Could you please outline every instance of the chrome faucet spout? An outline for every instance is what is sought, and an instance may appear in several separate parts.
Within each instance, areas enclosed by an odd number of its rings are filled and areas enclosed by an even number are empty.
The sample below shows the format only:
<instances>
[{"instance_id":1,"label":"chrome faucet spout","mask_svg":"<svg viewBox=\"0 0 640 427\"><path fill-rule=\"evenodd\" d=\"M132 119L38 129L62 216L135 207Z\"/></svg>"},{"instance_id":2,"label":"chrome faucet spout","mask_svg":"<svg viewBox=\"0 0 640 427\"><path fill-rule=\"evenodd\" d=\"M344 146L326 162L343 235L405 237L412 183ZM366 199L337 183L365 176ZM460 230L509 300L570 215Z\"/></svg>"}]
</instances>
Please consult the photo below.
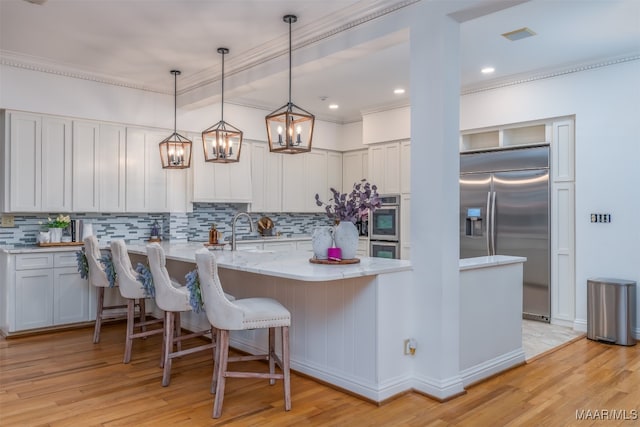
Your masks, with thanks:
<instances>
[{"instance_id":1,"label":"chrome faucet spout","mask_svg":"<svg viewBox=\"0 0 640 427\"><path fill-rule=\"evenodd\" d=\"M246 216L249 221L250 229L251 232L254 232L254 225L251 217L248 213L244 212L240 212L233 217L232 224L232 235L231 248L232 252L237 250L236 245L236 224L237 220L241 217Z\"/></svg>"}]
</instances>

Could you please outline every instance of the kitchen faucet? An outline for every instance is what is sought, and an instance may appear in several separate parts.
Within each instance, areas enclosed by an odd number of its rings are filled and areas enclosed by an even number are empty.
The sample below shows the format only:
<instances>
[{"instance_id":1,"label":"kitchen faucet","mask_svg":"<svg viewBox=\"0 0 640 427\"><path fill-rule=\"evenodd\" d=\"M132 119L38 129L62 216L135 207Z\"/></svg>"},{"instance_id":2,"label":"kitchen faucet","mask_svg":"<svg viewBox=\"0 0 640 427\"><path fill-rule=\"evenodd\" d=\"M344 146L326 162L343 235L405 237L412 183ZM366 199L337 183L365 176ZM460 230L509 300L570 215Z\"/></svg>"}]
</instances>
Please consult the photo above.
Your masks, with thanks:
<instances>
[{"instance_id":1,"label":"kitchen faucet","mask_svg":"<svg viewBox=\"0 0 640 427\"><path fill-rule=\"evenodd\" d=\"M236 223L239 218L243 216L245 216L248 218L250 226L250 231L254 233L254 226L251 218L249 214L245 212L240 212L233 217L232 224L232 230L231 249L232 251L236 251Z\"/></svg>"}]
</instances>

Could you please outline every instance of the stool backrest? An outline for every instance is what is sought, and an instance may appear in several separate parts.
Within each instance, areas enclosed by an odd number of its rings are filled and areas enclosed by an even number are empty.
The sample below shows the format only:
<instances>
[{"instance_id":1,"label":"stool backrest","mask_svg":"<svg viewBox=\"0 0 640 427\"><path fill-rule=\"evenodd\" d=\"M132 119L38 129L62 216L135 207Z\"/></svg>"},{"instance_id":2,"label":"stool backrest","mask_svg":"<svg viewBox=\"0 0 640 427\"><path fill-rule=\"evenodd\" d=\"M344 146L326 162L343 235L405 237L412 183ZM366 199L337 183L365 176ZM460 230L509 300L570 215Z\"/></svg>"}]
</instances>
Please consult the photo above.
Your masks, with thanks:
<instances>
[{"instance_id":1,"label":"stool backrest","mask_svg":"<svg viewBox=\"0 0 640 427\"><path fill-rule=\"evenodd\" d=\"M113 263L117 275L120 293L125 298L132 299L136 299L144 297L144 289L141 283L137 279L137 274L132 266L124 240L119 239L117 240L113 240L110 245Z\"/></svg>"},{"instance_id":2,"label":"stool backrest","mask_svg":"<svg viewBox=\"0 0 640 427\"><path fill-rule=\"evenodd\" d=\"M99 248L99 244L97 239L93 234L84 239L85 254L89 270L89 282L93 285L99 287L109 287L109 282L106 275L104 267L99 260L102 256Z\"/></svg>"},{"instance_id":3,"label":"stool backrest","mask_svg":"<svg viewBox=\"0 0 640 427\"><path fill-rule=\"evenodd\" d=\"M206 314L209 321L215 328L227 330L243 330L244 313L240 308L226 298L219 278L217 264L214 255L208 250L203 248L198 250L195 254L201 293Z\"/></svg>"},{"instance_id":4,"label":"stool backrest","mask_svg":"<svg viewBox=\"0 0 640 427\"><path fill-rule=\"evenodd\" d=\"M157 243L150 243L146 248L149 265L152 274L155 290L155 301L157 306L161 309L167 311L181 311L190 310L188 303L183 301L185 297L173 286L168 272L166 268L166 258L163 248Z\"/></svg>"}]
</instances>

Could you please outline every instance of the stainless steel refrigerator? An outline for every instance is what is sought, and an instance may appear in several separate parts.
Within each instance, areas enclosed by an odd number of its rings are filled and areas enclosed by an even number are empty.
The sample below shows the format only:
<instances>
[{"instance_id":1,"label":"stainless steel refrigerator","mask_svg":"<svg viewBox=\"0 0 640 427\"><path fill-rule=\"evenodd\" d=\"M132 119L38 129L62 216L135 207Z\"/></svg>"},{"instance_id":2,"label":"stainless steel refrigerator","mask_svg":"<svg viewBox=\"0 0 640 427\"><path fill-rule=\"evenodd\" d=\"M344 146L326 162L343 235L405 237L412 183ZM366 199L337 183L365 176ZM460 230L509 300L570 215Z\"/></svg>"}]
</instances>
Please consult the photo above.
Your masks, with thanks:
<instances>
[{"instance_id":1,"label":"stainless steel refrigerator","mask_svg":"<svg viewBox=\"0 0 640 427\"><path fill-rule=\"evenodd\" d=\"M523 283L523 318L550 322L550 234L549 145L533 147L461 154L460 165L460 258L466 258L491 255L525 256ZM496 302L500 302L500 296L496 295Z\"/></svg>"}]
</instances>

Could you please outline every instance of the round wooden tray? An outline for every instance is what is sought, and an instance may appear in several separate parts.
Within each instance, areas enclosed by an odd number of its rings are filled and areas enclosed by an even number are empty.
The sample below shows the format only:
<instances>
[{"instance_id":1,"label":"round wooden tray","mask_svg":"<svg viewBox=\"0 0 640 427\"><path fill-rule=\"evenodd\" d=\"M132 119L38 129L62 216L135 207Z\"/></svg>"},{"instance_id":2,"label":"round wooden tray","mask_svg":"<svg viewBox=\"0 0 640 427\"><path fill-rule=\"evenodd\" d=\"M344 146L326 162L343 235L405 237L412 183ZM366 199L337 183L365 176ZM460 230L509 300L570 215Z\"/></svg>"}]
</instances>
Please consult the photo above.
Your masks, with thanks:
<instances>
[{"instance_id":1,"label":"round wooden tray","mask_svg":"<svg viewBox=\"0 0 640 427\"><path fill-rule=\"evenodd\" d=\"M217 244L204 243L203 245L206 247L210 249L221 249L228 243L215 243Z\"/></svg>"},{"instance_id":2,"label":"round wooden tray","mask_svg":"<svg viewBox=\"0 0 640 427\"><path fill-rule=\"evenodd\" d=\"M348 259L344 259L339 261L329 260L323 260L314 258L310 258L309 262L314 264L333 265L340 265L355 264L360 263L360 259L358 258Z\"/></svg>"}]
</instances>

